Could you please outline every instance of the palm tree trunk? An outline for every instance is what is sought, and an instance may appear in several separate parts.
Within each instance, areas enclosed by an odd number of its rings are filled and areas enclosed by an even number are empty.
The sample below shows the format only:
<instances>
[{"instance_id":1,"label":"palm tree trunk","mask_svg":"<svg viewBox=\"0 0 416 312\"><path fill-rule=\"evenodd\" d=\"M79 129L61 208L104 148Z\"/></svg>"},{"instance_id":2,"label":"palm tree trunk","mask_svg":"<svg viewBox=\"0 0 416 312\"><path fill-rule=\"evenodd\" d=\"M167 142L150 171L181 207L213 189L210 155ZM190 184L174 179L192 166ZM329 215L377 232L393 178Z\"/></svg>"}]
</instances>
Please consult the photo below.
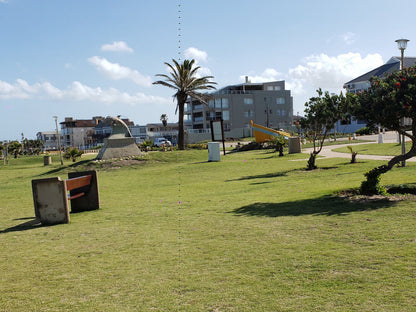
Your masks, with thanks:
<instances>
[{"instance_id":1,"label":"palm tree trunk","mask_svg":"<svg viewBox=\"0 0 416 312\"><path fill-rule=\"evenodd\" d=\"M184 107L187 96L187 95L178 94L177 97L177 103L179 112L178 131L178 146L179 150L184 150L185 148L184 135Z\"/></svg>"}]
</instances>

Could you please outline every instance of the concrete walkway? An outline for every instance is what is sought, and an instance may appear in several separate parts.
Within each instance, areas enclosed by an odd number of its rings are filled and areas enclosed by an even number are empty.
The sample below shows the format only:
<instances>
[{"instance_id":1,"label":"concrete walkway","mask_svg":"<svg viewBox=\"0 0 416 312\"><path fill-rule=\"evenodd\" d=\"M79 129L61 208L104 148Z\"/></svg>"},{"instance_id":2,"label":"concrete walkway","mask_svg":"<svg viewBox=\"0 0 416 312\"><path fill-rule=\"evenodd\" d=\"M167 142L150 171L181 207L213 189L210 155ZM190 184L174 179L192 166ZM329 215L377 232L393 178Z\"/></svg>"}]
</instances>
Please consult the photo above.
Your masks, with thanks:
<instances>
[{"instance_id":1,"label":"concrete walkway","mask_svg":"<svg viewBox=\"0 0 416 312\"><path fill-rule=\"evenodd\" d=\"M370 141L371 142L361 143L350 144L352 143L329 146L324 146L318 156L326 158L346 158L351 159L351 153L342 153L333 151L333 150L341 147L362 145L363 144L378 144L378 135L367 135L365 136L361 136L357 139ZM371 160L381 160L388 161L393 158L393 156L367 155L357 154L356 159L358 160L362 159L362 160L366 159ZM386 132L383 136L383 143L398 143L397 134L396 132ZM306 148L301 151L308 154L313 151L313 148ZM406 160L407 161L416 162L416 157L411 158ZM341 141L346 139L337 139Z\"/></svg>"}]
</instances>

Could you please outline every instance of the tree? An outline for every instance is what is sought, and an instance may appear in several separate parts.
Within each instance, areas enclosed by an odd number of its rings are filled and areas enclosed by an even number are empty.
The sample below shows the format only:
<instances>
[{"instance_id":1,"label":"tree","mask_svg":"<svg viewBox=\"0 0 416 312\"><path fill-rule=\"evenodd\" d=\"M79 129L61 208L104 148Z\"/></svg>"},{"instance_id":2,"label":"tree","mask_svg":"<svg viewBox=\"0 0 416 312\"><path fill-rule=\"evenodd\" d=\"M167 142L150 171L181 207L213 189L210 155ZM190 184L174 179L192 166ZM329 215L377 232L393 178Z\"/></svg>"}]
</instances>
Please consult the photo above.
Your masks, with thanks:
<instances>
[{"instance_id":1,"label":"tree","mask_svg":"<svg viewBox=\"0 0 416 312\"><path fill-rule=\"evenodd\" d=\"M160 118L160 122L161 120L164 127L165 128L167 127L167 123L168 119L167 114L162 114Z\"/></svg>"},{"instance_id":2,"label":"tree","mask_svg":"<svg viewBox=\"0 0 416 312\"><path fill-rule=\"evenodd\" d=\"M215 77L211 76L206 76L199 78L197 77L197 73L200 68L199 66L194 66L196 60L184 60L182 64L173 59L174 65L164 62L170 68L170 76L163 74L158 74L155 76L163 77L165 81L157 81L152 84L159 84L177 90L173 97L176 98L177 104L176 111L179 111L178 132L178 146L180 150L185 150L184 135L184 109L185 103L188 97L193 98L201 102L206 104L208 96L199 92L199 91L204 90L216 89L213 85L217 83L208 80Z\"/></svg>"},{"instance_id":3,"label":"tree","mask_svg":"<svg viewBox=\"0 0 416 312\"><path fill-rule=\"evenodd\" d=\"M305 116L300 120L300 124L305 134L313 143L313 150L308 161L307 169L310 170L316 169L315 161L316 157L321 151L325 140L328 134L334 127L336 122L344 117L345 98L340 92L340 95L330 95L328 91L324 92L320 89L317 90L318 96L310 98L309 102L305 103Z\"/></svg>"},{"instance_id":4,"label":"tree","mask_svg":"<svg viewBox=\"0 0 416 312\"><path fill-rule=\"evenodd\" d=\"M380 184L381 175L390 170L397 164L416 155L416 67L411 67L393 73L385 77L380 78L374 77L370 79L370 87L365 91L355 94L348 94L348 111L357 118L367 120L369 126L379 125L390 130L396 131L401 135L403 135L411 139L411 147L409 151L403 155L398 155L394 157L386 164L375 168L366 173L366 181L363 181L360 189L362 194L382 194L387 191ZM411 122L403 122L405 118ZM411 129L410 133L406 131Z\"/></svg>"},{"instance_id":5,"label":"tree","mask_svg":"<svg viewBox=\"0 0 416 312\"><path fill-rule=\"evenodd\" d=\"M83 153L83 151L81 151L76 148L69 148L63 155L65 159L72 159L73 162L76 162L76 159L82 155Z\"/></svg>"}]
</instances>

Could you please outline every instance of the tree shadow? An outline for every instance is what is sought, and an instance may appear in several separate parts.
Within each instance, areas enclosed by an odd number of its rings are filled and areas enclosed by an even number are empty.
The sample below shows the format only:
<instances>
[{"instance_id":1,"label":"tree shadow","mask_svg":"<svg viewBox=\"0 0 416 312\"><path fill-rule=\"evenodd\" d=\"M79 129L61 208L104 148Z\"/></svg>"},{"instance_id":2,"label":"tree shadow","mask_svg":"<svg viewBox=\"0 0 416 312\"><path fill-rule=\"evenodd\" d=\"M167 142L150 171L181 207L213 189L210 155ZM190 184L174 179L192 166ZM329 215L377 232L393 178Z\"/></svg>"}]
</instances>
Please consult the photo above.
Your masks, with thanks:
<instances>
[{"instance_id":1,"label":"tree shadow","mask_svg":"<svg viewBox=\"0 0 416 312\"><path fill-rule=\"evenodd\" d=\"M398 202L390 201L385 198L379 199L350 201L334 195L329 195L314 199L298 200L290 202L274 203L258 202L235 209L229 212L239 216L255 216L276 217L291 216L314 215L325 215L329 216L336 215L345 215L354 212L393 207Z\"/></svg>"},{"instance_id":2,"label":"tree shadow","mask_svg":"<svg viewBox=\"0 0 416 312\"><path fill-rule=\"evenodd\" d=\"M66 173L66 170L71 168L75 168L79 166L86 165L87 165L92 162L90 161L92 160L81 160L70 165L62 166L61 167L50 170L36 176L44 176L61 172Z\"/></svg>"},{"instance_id":3,"label":"tree shadow","mask_svg":"<svg viewBox=\"0 0 416 312\"><path fill-rule=\"evenodd\" d=\"M245 180L262 179L273 178L285 176L290 172L295 171L300 169L292 169L294 170L281 171L273 173L262 174L260 175L245 176L238 178L224 181L226 182L241 181Z\"/></svg>"},{"instance_id":4,"label":"tree shadow","mask_svg":"<svg viewBox=\"0 0 416 312\"><path fill-rule=\"evenodd\" d=\"M0 231L0 234L2 234L10 232L16 232L29 230L39 228L45 226L41 224L40 220L34 217L30 217L32 218L26 218L14 219L17 220L26 220L30 219L30 220L18 225L5 229Z\"/></svg>"}]
</instances>

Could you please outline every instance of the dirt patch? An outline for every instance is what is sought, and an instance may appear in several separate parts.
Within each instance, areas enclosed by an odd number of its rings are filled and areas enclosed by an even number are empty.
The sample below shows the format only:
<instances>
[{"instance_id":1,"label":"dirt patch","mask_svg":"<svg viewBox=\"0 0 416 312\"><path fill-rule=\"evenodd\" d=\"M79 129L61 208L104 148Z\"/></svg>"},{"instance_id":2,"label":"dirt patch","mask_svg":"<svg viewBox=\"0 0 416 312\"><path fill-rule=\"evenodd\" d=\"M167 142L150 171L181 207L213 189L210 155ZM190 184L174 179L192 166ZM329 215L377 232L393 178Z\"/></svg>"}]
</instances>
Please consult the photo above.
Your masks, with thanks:
<instances>
[{"instance_id":1,"label":"dirt patch","mask_svg":"<svg viewBox=\"0 0 416 312\"><path fill-rule=\"evenodd\" d=\"M350 202L361 203L365 203L385 201L392 202L404 201L405 200L416 201L416 195L412 194L400 194L398 193L386 195L360 195L358 189L353 189L351 190L345 190L338 193L336 195Z\"/></svg>"},{"instance_id":2,"label":"dirt patch","mask_svg":"<svg viewBox=\"0 0 416 312\"><path fill-rule=\"evenodd\" d=\"M106 170L107 169L111 170L120 169L124 167L135 167L143 164L147 161L145 159L141 159L133 158L131 159L117 159L101 161L94 161L87 165L87 169L102 169Z\"/></svg>"}]
</instances>

